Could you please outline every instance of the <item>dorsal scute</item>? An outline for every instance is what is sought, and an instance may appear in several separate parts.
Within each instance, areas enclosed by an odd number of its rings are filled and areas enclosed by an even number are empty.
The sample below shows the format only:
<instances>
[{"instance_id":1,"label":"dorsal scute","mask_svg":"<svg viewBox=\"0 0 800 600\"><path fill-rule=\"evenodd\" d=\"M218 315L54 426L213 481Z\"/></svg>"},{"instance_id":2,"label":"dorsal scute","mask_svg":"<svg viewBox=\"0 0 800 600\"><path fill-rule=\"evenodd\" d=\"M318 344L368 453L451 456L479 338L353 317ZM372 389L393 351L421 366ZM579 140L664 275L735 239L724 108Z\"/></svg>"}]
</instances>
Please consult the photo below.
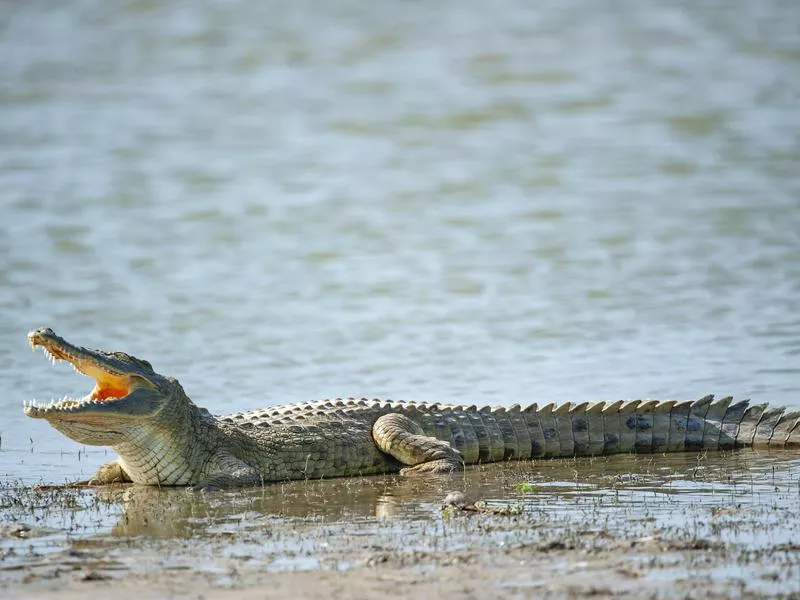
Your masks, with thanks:
<instances>
[{"instance_id":1,"label":"dorsal scute","mask_svg":"<svg viewBox=\"0 0 800 600\"><path fill-rule=\"evenodd\" d=\"M603 409L603 413L610 414L616 414L620 412L620 408L625 404L625 401L621 400L611 402L607 402Z\"/></svg>"},{"instance_id":2,"label":"dorsal scute","mask_svg":"<svg viewBox=\"0 0 800 600\"><path fill-rule=\"evenodd\" d=\"M591 415L596 414L601 414L605 407L606 402L600 401L601 402L596 402L589 405L586 409L586 413Z\"/></svg>"},{"instance_id":3,"label":"dorsal scute","mask_svg":"<svg viewBox=\"0 0 800 600\"><path fill-rule=\"evenodd\" d=\"M658 404L659 404L659 400L645 400L640 403L637 407L637 412L642 413L653 411Z\"/></svg>"},{"instance_id":4,"label":"dorsal scute","mask_svg":"<svg viewBox=\"0 0 800 600\"><path fill-rule=\"evenodd\" d=\"M692 408L698 408L707 406L713 402L714 398L713 393L708 395L704 396L697 400L692 403Z\"/></svg>"},{"instance_id":5,"label":"dorsal scute","mask_svg":"<svg viewBox=\"0 0 800 600\"><path fill-rule=\"evenodd\" d=\"M631 400L627 401L624 401L617 411L621 414L626 414L635 413L637 408L641 404L641 400Z\"/></svg>"},{"instance_id":6,"label":"dorsal scute","mask_svg":"<svg viewBox=\"0 0 800 600\"><path fill-rule=\"evenodd\" d=\"M553 411L554 414L565 414L570 412L573 406L572 402L568 402L556 407Z\"/></svg>"}]
</instances>

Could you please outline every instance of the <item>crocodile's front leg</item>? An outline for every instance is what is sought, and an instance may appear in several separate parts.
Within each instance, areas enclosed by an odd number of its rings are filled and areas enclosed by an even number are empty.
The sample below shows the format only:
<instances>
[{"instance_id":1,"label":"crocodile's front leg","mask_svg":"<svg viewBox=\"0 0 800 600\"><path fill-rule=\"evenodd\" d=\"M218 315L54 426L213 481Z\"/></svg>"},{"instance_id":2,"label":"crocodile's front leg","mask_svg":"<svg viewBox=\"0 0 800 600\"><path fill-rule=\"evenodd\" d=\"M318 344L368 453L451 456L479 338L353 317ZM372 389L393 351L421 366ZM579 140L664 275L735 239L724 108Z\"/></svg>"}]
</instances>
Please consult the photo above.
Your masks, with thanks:
<instances>
[{"instance_id":1,"label":"crocodile's front leg","mask_svg":"<svg viewBox=\"0 0 800 600\"><path fill-rule=\"evenodd\" d=\"M428 473L449 473L463 470L464 463L461 454L448 443L426 434L420 426L407 416L397 413L382 415L375 423L372 430L373 437L379 449L409 466L399 471L404 475Z\"/></svg>"},{"instance_id":2,"label":"crocodile's front leg","mask_svg":"<svg viewBox=\"0 0 800 600\"><path fill-rule=\"evenodd\" d=\"M129 483L133 481L126 472L118 460L114 460L104 464L98 469L93 477L88 480L87 485L103 485L115 483Z\"/></svg>"}]
</instances>

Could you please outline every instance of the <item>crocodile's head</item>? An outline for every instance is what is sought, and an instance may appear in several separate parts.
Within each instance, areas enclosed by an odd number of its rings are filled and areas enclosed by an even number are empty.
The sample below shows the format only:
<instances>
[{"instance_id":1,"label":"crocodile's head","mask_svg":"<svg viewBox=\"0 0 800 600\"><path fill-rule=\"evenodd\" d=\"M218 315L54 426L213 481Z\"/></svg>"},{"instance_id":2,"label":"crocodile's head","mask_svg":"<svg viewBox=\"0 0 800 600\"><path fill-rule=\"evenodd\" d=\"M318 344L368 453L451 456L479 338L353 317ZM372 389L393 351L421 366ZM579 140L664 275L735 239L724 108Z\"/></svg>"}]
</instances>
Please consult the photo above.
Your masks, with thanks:
<instances>
[{"instance_id":1,"label":"crocodile's head","mask_svg":"<svg viewBox=\"0 0 800 600\"><path fill-rule=\"evenodd\" d=\"M177 380L158 375L148 362L121 352L106 352L72 345L47 327L29 332L28 341L34 350L39 346L54 363L60 360L69 362L78 372L92 378L96 384L89 393L81 397L68 397L45 404L26 402L23 410L28 417L46 419L54 427L73 440L90 445L113 445L128 436L133 428L137 428L145 422L151 423L163 410L180 397L186 398Z\"/></svg>"}]
</instances>

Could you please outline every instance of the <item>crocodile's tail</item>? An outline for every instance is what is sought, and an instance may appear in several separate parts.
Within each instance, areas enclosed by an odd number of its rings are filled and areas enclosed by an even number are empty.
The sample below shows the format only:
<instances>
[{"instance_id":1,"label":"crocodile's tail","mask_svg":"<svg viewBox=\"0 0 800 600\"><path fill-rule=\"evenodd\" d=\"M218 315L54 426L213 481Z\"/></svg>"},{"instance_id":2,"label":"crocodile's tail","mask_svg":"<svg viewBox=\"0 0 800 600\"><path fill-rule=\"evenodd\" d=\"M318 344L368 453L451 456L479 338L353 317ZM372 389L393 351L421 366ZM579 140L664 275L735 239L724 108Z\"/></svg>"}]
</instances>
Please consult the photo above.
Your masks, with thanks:
<instances>
[{"instance_id":1,"label":"crocodile's tail","mask_svg":"<svg viewBox=\"0 0 800 600\"><path fill-rule=\"evenodd\" d=\"M449 441L461 452L467 464L500 460L546 457L566 457L637 452L650 453L727 449L745 446L763 445L774 446L800 445L800 411L769 407L765 404L751 405L748 399L734 403L732 396L715 401L713 394L694 401L625 401L539 406L535 404L523 409L518 404L508 408L438 407L452 434Z\"/></svg>"}]
</instances>

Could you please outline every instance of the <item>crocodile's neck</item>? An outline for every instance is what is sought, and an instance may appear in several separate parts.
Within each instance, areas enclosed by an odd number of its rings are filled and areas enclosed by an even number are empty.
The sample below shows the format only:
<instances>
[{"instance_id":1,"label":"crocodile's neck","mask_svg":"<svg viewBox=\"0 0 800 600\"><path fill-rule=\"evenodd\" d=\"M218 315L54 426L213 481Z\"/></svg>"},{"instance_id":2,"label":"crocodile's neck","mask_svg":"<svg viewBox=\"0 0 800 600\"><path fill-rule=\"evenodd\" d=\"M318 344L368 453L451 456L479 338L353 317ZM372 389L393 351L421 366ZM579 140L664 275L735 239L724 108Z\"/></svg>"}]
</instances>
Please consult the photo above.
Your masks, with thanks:
<instances>
[{"instance_id":1,"label":"crocodile's neck","mask_svg":"<svg viewBox=\"0 0 800 600\"><path fill-rule=\"evenodd\" d=\"M216 421L205 409L201 409L184 396L162 412L154 420L144 422L127 430L125 440L112 446L119 455L121 466L134 481L150 484L179 485L191 482L210 459L220 443L220 432Z\"/></svg>"}]
</instances>

